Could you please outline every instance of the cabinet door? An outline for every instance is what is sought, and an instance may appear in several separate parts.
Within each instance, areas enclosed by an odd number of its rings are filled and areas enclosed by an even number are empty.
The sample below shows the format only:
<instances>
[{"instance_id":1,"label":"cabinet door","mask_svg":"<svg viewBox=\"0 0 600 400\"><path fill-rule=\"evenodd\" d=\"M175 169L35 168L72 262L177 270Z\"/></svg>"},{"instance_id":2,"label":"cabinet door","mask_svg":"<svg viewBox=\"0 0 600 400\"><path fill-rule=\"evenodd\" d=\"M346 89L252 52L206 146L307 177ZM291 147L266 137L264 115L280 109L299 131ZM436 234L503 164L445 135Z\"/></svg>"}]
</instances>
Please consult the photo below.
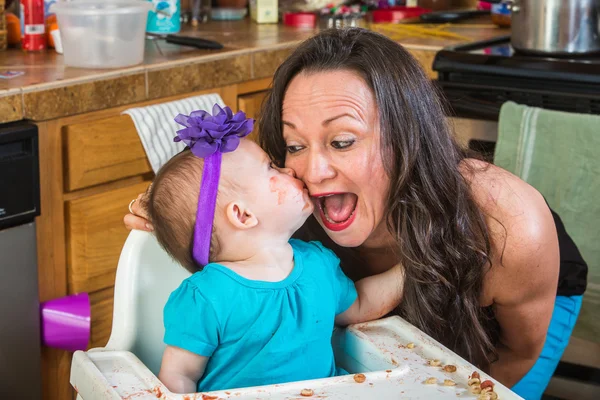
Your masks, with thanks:
<instances>
[{"instance_id":1,"label":"cabinet door","mask_svg":"<svg viewBox=\"0 0 600 400\"><path fill-rule=\"evenodd\" d=\"M114 287L110 287L90 294L91 314L91 334L89 348L103 347L107 344L112 328L114 291Z\"/></svg>"},{"instance_id":2,"label":"cabinet door","mask_svg":"<svg viewBox=\"0 0 600 400\"><path fill-rule=\"evenodd\" d=\"M64 127L65 153L65 184L67 192L123 178L151 172L151 168L135 127L129 115L115 115L115 116L90 122L69 125Z\"/></svg>"},{"instance_id":3,"label":"cabinet door","mask_svg":"<svg viewBox=\"0 0 600 400\"><path fill-rule=\"evenodd\" d=\"M260 92L244 95L238 97L238 109L245 112L248 117L254 118L258 121L261 106L267 94L267 91L262 91ZM257 142L258 140L258 129L256 126L254 130L248 137Z\"/></svg>"},{"instance_id":4,"label":"cabinet door","mask_svg":"<svg viewBox=\"0 0 600 400\"><path fill-rule=\"evenodd\" d=\"M116 269L122 247L129 233L123 223L123 217L127 212L128 203L146 190L150 182L146 181L134 185L90 196L72 200L66 203L66 220L69 293L85 292L89 293L114 286Z\"/></svg>"}]
</instances>

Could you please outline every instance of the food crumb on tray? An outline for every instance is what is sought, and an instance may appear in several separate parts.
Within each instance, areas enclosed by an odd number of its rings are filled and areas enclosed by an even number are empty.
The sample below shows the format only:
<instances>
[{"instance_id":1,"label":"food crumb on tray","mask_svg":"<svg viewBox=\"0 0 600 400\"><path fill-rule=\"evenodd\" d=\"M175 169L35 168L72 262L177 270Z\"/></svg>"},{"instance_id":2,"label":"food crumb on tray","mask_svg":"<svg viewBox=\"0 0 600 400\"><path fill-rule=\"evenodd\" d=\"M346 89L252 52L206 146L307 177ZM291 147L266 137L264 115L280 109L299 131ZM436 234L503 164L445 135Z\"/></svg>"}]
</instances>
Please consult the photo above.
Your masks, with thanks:
<instances>
[{"instance_id":1,"label":"food crumb on tray","mask_svg":"<svg viewBox=\"0 0 600 400\"><path fill-rule=\"evenodd\" d=\"M353 378L354 378L354 381L358 383L362 383L366 381L366 376L364 374L358 373L360 374L355 374Z\"/></svg>"},{"instance_id":2,"label":"food crumb on tray","mask_svg":"<svg viewBox=\"0 0 600 400\"><path fill-rule=\"evenodd\" d=\"M424 384L435 384L437 383L437 379L434 377L429 377L431 378L427 378L424 382Z\"/></svg>"},{"instance_id":3,"label":"food crumb on tray","mask_svg":"<svg viewBox=\"0 0 600 400\"><path fill-rule=\"evenodd\" d=\"M302 389L301 393L300 394L305 397L309 397L313 396L314 392L312 389Z\"/></svg>"},{"instance_id":4,"label":"food crumb on tray","mask_svg":"<svg viewBox=\"0 0 600 400\"><path fill-rule=\"evenodd\" d=\"M445 365L443 368L443 369L445 372L449 372L451 373L456 372L457 368L456 366L452 365Z\"/></svg>"},{"instance_id":5,"label":"food crumb on tray","mask_svg":"<svg viewBox=\"0 0 600 400\"><path fill-rule=\"evenodd\" d=\"M456 386L456 384L453 380L447 379L445 379L443 383L445 387L446 386Z\"/></svg>"},{"instance_id":6,"label":"food crumb on tray","mask_svg":"<svg viewBox=\"0 0 600 400\"><path fill-rule=\"evenodd\" d=\"M441 361L436 359L432 360L430 360L428 361L428 365L436 367L436 366L440 366L441 365Z\"/></svg>"}]
</instances>

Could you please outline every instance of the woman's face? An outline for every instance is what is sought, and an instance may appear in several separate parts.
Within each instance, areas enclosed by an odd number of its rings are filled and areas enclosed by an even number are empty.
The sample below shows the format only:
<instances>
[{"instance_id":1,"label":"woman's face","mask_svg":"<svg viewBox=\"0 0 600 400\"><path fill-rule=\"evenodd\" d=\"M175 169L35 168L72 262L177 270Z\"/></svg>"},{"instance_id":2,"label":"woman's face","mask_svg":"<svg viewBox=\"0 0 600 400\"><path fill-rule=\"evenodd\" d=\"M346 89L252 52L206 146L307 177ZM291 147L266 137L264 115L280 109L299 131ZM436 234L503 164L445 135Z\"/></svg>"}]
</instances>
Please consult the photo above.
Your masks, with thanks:
<instances>
[{"instance_id":1,"label":"woman's face","mask_svg":"<svg viewBox=\"0 0 600 400\"><path fill-rule=\"evenodd\" d=\"M283 134L287 149L285 165L295 170L298 178L304 181L315 204L314 215L330 237L339 245L347 247L369 246L369 242L379 241L381 235L385 235L386 227L383 221L385 202L389 184L381 159L378 111L373 93L363 79L353 71L340 70L334 71L298 74L290 83L284 97L282 114Z\"/></svg>"}]
</instances>

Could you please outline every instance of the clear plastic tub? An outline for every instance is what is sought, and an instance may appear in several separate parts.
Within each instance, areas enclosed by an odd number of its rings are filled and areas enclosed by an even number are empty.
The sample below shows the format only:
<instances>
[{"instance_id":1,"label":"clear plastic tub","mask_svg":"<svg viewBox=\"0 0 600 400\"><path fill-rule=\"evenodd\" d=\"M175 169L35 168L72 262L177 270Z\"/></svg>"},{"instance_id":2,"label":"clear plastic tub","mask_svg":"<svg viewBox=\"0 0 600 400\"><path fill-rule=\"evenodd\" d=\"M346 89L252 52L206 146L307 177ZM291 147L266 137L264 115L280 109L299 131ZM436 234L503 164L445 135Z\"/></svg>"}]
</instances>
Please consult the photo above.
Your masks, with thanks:
<instances>
[{"instance_id":1,"label":"clear plastic tub","mask_svg":"<svg viewBox=\"0 0 600 400\"><path fill-rule=\"evenodd\" d=\"M54 10L57 16L64 56L65 65L74 67L93 68L114 68L125 67L138 64L143 62L145 33L148 12L151 8L151 3L138 0L78 0L66 2L59 2L54 5Z\"/></svg>"}]
</instances>

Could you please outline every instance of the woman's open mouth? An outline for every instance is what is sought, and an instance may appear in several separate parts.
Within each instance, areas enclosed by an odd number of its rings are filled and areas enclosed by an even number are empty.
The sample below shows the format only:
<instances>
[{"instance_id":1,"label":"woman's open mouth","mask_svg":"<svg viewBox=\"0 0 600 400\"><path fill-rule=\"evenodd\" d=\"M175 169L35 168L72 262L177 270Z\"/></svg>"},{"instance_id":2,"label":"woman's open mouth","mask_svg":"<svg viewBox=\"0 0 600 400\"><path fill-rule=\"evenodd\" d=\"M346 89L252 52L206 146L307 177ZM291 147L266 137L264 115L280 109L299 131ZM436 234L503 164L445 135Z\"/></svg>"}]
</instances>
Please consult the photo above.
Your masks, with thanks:
<instances>
[{"instance_id":1,"label":"woman's open mouth","mask_svg":"<svg viewBox=\"0 0 600 400\"><path fill-rule=\"evenodd\" d=\"M326 228L332 231L341 231L349 227L354 221L356 214L356 209L358 197L355 193L324 193L315 195L312 197L316 198L321 218Z\"/></svg>"}]
</instances>

